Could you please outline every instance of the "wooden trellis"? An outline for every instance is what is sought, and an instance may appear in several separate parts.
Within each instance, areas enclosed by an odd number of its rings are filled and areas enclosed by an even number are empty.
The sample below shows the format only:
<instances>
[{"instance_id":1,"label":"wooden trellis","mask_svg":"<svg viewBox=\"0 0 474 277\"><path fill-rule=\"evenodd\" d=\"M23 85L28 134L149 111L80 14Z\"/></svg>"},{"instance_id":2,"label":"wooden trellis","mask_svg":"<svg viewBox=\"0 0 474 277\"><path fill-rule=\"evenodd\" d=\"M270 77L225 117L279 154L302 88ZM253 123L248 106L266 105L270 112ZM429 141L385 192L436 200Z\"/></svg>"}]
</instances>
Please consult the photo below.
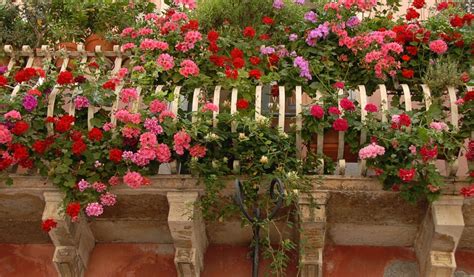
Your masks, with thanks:
<instances>
[{"instance_id":1,"label":"wooden trellis","mask_svg":"<svg viewBox=\"0 0 474 277\"><path fill-rule=\"evenodd\" d=\"M110 72L111 77L115 75L123 65L127 53L122 51L118 45L114 46L113 51L102 52L100 46L96 47L95 52L86 52L83 45L79 44L76 52L63 50L54 51L47 46L43 46L35 52L28 46L23 46L21 51L15 51L10 45L4 46L4 52L8 54L9 59L5 76L9 76L15 66L20 64L20 59L26 59L25 68L32 67L36 59L41 59L43 64L51 62L53 58L62 58L61 71L66 70L71 59L80 59L82 67L86 64L88 59L100 54L113 60L113 67ZM297 132L295 145L298 157L302 157L303 147L301 135L302 125L302 114L304 106L302 86L295 86L296 111L294 117ZM121 105L119 95L123 87L122 82L115 87L116 99L112 107L88 107L88 129L92 128L92 120L99 109L110 111L112 124L116 124L115 113ZM286 117L286 94L284 85L278 87L278 128L284 133ZM448 87L450 121L454 129L459 129L459 117L456 93L456 88ZM386 87L381 84L375 92L380 100L381 114L381 122L388 122L386 114L389 108L389 99ZM339 132L337 160L337 175L346 175L346 162L344 158L344 132ZM364 108L368 101L365 85L359 85L356 91L356 97L361 107L361 122L366 121L367 113ZM256 86L255 109L255 120L259 120L262 115L262 86ZM405 109L410 112L413 108L409 85L401 84ZM174 99L169 105L172 112L178 114L182 87L176 86L173 91ZM59 91L57 84L49 95L47 116L54 116L55 101ZM237 112L238 88L232 88L230 96L230 110L232 115ZM195 88L191 100L192 111L196 112L199 108L199 100L202 92L201 88ZM448 176L455 176L459 165L459 157L452 163L445 162L446 171ZM424 97L424 104L427 110L432 103L430 90L427 85L421 84ZM212 100L215 105L220 106L221 102L222 90L221 86L215 86ZM141 95L142 87L137 87L138 99L132 105L132 112L138 112L142 99ZM323 155L324 135L317 134L317 153ZM365 176L367 172L366 161L358 161L359 175ZM15 98L21 87L17 84L11 94L11 99ZM361 131L360 144L367 143L367 134ZM76 110L72 101L67 112L73 116ZM322 94L318 91L314 102L322 104ZM213 115L213 126L217 125L218 110ZM239 161L234 161L234 171L239 171ZM160 85L154 90L158 93L163 90L164 86ZM322 174L325 165L321 159L322 166L317 170ZM339 99L345 94L341 88L338 92ZM48 133L54 133L51 123L48 127ZM235 122L231 127L232 132L237 131ZM79 92L73 91L70 97L74 97ZM176 170L176 164L171 166L172 172ZM474 139L474 130L470 136ZM37 84L42 82L41 77ZM467 87L469 91L473 87ZM192 121L196 120L193 116Z\"/></svg>"}]
</instances>

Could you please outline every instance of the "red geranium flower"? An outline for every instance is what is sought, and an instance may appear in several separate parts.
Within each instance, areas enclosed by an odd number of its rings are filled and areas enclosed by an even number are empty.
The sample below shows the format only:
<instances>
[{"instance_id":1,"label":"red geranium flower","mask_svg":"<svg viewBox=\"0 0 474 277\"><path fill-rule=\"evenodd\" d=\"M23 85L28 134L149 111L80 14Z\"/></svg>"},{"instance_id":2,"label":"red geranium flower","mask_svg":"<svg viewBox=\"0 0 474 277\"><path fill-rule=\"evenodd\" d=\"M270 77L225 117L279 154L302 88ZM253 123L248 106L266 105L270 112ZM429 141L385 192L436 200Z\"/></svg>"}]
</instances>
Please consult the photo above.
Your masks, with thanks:
<instances>
[{"instance_id":1,"label":"red geranium flower","mask_svg":"<svg viewBox=\"0 0 474 277\"><path fill-rule=\"evenodd\" d=\"M43 231L48 232L50 231L57 226L57 222L53 219L47 219L42 222L42 227Z\"/></svg>"},{"instance_id":2,"label":"red geranium flower","mask_svg":"<svg viewBox=\"0 0 474 277\"><path fill-rule=\"evenodd\" d=\"M398 175L402 181L406 182L410 182L415 177L416 171L414 168L410 169L406 169L401 168L399 171Z\"/></svg>"},{"instance_id":3,"label":"red geranium flower","mask_svg":"<svg viewBox=\"0 0 474 277\"><path fill-rule=\"evenodd\" d=\"M63 71L61 72L60 72L57 78L56 82L60 85L64 85L73 83L74 80L73 75L71 72L67 71Z\"/></svg>"},{"instance_id":4,"label":"red geranium flower","mask_svg":"<svg viewBox=\"0 0 474 277\"><path fill-rule=\"evenodd\" d=\"M29 158L28 148L22 144L16 143L11 146L11 147L13 151L13 158L18 161L24 160L28 158Z\"/></svg>"},{"instance_id":5,"label":"red geranium flower","mask_svg":"<svg viewBox=\"0 0 474 277\"><path fill-rule=\"evenodd\" d=\"M37 140L33 143L32 147L35 152L39 154L43 154L46 150L48 146L48 145L45 141L41 140Z\"/></svg>"},{"instance_id":6,"label":"red geranium flower","mask_svg":"<svg viewBox=\"0 0 474 277\"><path fill-rule=\"evenodd\" d=\"M111 81L113 80L108 80L108 81L104 83L102 87L103 87L103 89L115 90L115 82Z\"/></svg>"},{"instance_id":7,"label":"red geranium flower","mask_svg":"<svg viewBox=\"0 0 474 277\"><path fill-rule=\"evenodd\" d=\"M35 76L36 76L37 73L35 69L31 68L25 68L21 70L20 70L16 73L14 78L18 83L22 83L23 82L28 81Z\"/></svg>"},{"instance_id":8,"label":"red geranium flower","mask_svg":"<svg viewBox=\"0 0 474 277\"><path fill-rule=\"evenodd\" d=\"M355 110L355 106L353 102L347 98L343 98L340 102L340 106L345 110L349 111L353 111Z\"/></svg>"},{"instance_id":9,"label":"red geranium flower","mask_svg":"<svg viewBox=\"0 0 474 277\"><path fill-rule=\"evenodd\" d=\"M269 40L271 39L269 38L271 38L269 34L263 34L259 36L259 39L264 41Z\"/></svg>"},{"instance_id":10,"label":"red geranium flower","mask_svg":"<svg viewBox=\"0 0 474 277\"><path fill-rule=\"evenodd\" d=\"M232 62L234 67L238 69L239 69L245 66L245 62L244 59L240 58L234 58Z\"/></svg>"},{"instance_id":11,"label":"red geranium flower","mask_svg":"<svg viewBox=\"0 0 474 277\"><path fill-rule=\"evenodd\" d=\"M410 20L419 18L420 14L414 9L413 8L409 8L407 9L406 20L410 21Z\"/></svg>"},{"instance_id":12,"label":"red geranium flower","mask_svg":"<svg viewBox=\"0 0 474 277\"><path fill-rule=\"evenodd\" d=\"M219 37L219 33L213 30L211 30L207 35L208 40L212 42L218 41L217 40Z\"/></svg>"},{"instance_id":13,"label":"red geranium flower","mask_svg":"<svg viewBox=\"0 0 474 277\"><path fill-rule=\"evenodd\" d=\"M474 184L472 184L468 187L464 187L460 190L460 194L464 196L465 197L469 197L474 196Z\"/></svg>"},{"instance_id":14,"label":"red geranium flower","mask_svg":"<svg viewBox=\"0 0 474 277\"><path fill-rule=\"evenodd\" d=\"M463 23L469 25L471 25L472 20L474 20L474 14L470 13L466 13L463 17L462 20L463 18Z\"/></svg>"},{"instance_id":15,"label":"red geranium flower","mask_svg":"<svg viewBox=\"0 0 474 277\"><path fill-rule=\"evenodd\" d=\"M31 89L27 91L27 94L30 95L36 96L40 96L42 95L41 91L40 91L37 89Z\"/></svg>"},{"instance_id":16,"label":"red geranium flower","mask_svg":"<svg viewBox=\"0 0 474 277\"><path fill-rule=\"evenodd\" d=\"M322 119L324 115L324 110L321 106L317 105L313 105L310 110L311 115L316 118L318 119Z\"/></svg>"},{"instance_id":17,"label":"red geranium flower","mask_svg":"<svg viewBox=\"0 0 474 277\"><path fill-rule=\"evenodd\" d=\"M243 35L246 37L252 38L254 37L256 33L255 29L249 26L245 27L243 31Z\"/></svg>"},{"instance_id":18,"label":"red geranium flower","mask_svg":"<svg viewBox=\"0 0 474 277\"><path fill-rule=\"evenodd\" d=\"M452 27L462 27L464 23L462 18L457 15L454 16L454 17L450 19L450 23Z\"/></svg>"},{"instance_id":19,"label":"red geranium flower","mask_svg":"<svg viewBox=\"0 0 474 277\"><path fill-rule=\"evenodd\" d=\"M225 58L225 57L214 54L209 57L209 58L211 62L215 64L215 65L220 67L224 66Z\"/></svg>"},{"instance_id":20,"label":"red geranium flower","mask_svg":"<svg viewBox=\"0 0 474 277\"><path fill-rule=\"evenodd\" d=\"M438 155L438 149L436 145L431 149L429 149L425 146L422 147L420 151L420 153L422 157L424 162L435 159Z\"/></svg>"},{"instance_id":21,"label":"red geranium flower","mask_svg":"<svg viewBox=\"0 0 474 277\"><path fill-rule=\"evenodd\" d=\"M249 58L250 63L252 63L254 65L258 65L260 62L260 58L256 56L253 56Z\"/></svg>"},{"instance_id":22,"label":"red geranium flower","mask_svg":"<svg viewBox=\"0 0 474 277\"><path fill-rule=\"evenodd\" d=\"M72 146L72 150L73 154L80 156L83 152L87 150L87 146L84 142L83 140L78 140L74 142Z\"/></svg>"},{"instance_id":23,"label":"red geranium flower","mask_svg":"<svg viewBox=\"0 0 474 277\"><path fill-rule=\"evenodd\" d=\"M364 109L368 112L369 112L373 113L378 111L378 107L374 104L373 103L370 103L366 104L366 105Z\"/></svg>"},{"instance_id":24,"label":"red geranium flower","mask_svg":"<svg viewBox=\"0 0 474 277\"><path fill-rule=\"evenodd\" d=\"M412 6L413 6L418 9L420 9L425 5L425 1L423 0L414 0L412 4Z\"/></svg>"},{"instance_id":25,"label":"red geranium flower","mask_svg":"<svg viewBox=\"0 0 474 277\"><path fill-rule=\"evenodd\" d=\"M341 118L337 118L334 122L333 125L333 129L336 131L343 131L341 132L347 131L348 127L348 123L346 119Z\"/></svg>"},{"instance_id":26,"label":"red geranium flower","mask_svg":"<svg viewBox=\"0 0 474 277\"><path fill-rule=\"evenodd\" d=\"M401 57L403 61L410 61L411 57L407 55L404 55Z\"/></svg>"},{"instance_id":27,"label":"red geranium flower","mask_svg":"<svg viewBox=\"0 0 474 277\"><path fill-rule=\"evenodd\" d=\"M117 163L119 163L122 159L122 157L123 151L119 149L115 148L114 148L109 151L109 158L112 162Z\"/></svg>"},{"instance_id":28,"label":"red geranium flower","mask_svg":"<svg viewBox=\"0 0 474 277\"><path fill-rule=\"evenodd\" d=\"M468 91L465 95L463 99L466 102L473 100L474 100L474 90L470 90L472 91Z\"/></svg>"},{"instance_id":29,"label":"red geranium flower","mask_svg":"<svg viewBox=\"0 0 474 277\"><path fill-rule=\"evenodd\" d=\"M72 132L71 130L70 136L73 141L83 140L82 139L82 133L80 131L74 130Z\"/></svg>"},{"instance_id":30,"label":"red geranium flower","mask_svg":"<svg viewBox=\"0 0 474 277\"><path fill-rule=\"evenodd\" d=\"M439 3L437 7L437 11L441 11L447 8L448 8L448 3L446 2L442 2L440 3Z\"/></svg>"},{"instance_id":31,"label":"red geranium flower","mask_svg":"<svg viewBox=\"0 0 474 277\"><path fill-rule=\"evenodd\" d=\"M88 136L89 140L94 141L101 141L103 137L102 131L99 129L95 127L89 131Z\"/></svg>"},{"instance_id":32,"label":"red geranium flower","mask_svg":"<svg viewBox=\"0 0 474 277\"><path fill-rule=\"evenodd\" d=\"M18 136L19 136L26 132L29 128L29 124L24 121L17 121L14 126L11 130L12 133Z\"/></svg>"},{"instance_id":33,"label":"red geranium flower","mask_svg":"<svg viewBox=\"0 0 474 277\"><path fill-rule=\"evenodd\" d=\"M279 58L280 59L278 55L274 54L270 54L272 55L268 55L270 56L268 57L270 66L275 65L279 62Z\"/></svg>"},{"instance_id":34,"label":"red geranium flower","mask_svg":"<svg viewBox=\"0 0 474 277\"><path fill-rule=\"evenodd\" d=\"M76 221L81 209L80 203L76 202L70 202L66 208L66 214L67 214L74 220L72 221Z\"/></svg>"},{"instance_id":35,"label":"red geranium flower","mask_svg":"<svg viewBox=\"0 0 474 277\"><path fill-rule=\"evenodd\" d=\"M2 75L0 75L0 87L6 86L8 83L8 82L7 78Z\"/></svg>"},{"instance_id":36,"label":"red geranium flower","mask_svg":"<svg viewBox=\"0 0 474 277\"><path fill-rule=\"evenodd\" d=\"M243 58L243 51L238 48L233 48L230 53L232 58L234 59L237 58Z\"/></svg>"},{"instance_id":37,"label":"red geranium flower","mask_svg":"<svg viewBox=\"0 0 474 277\"><path fill-rule=\"evenodd\" d=\"M242 98L240 99L238 99L236 105L238 110L244 110L248 108L249 106L249 102L246 100Z\"/></svg>"},{"instance_id":38,"label":"red geranium flower","mask_svg":"<svg viewBox=\"0 0 474 277\"><path fill-rule=\"evenodd\" d=\"M249 77L259 80L257 79L261 79L260 78L262 74L260 71L261 70L255 69L253 69L249 71Z\"/></svg>"},{"instance_id":39,"label":"red geranium flower","mask_svg":"<svg viewBox=\"0 0 474 277\"><path fill-rule=\"evenodd\" d=\"M262 22L267 25L271 25L275 22L274 21L272 18L265 16L262 18Z\"/></svg>"},{"instance_id":40,"label":"red geranium flower","mask_svg":"<svg viewBox=\"0 0 474 277\"><path fill-rule=\"evenodd\" d=\"M55 126L55 130L61 133L63 133L69 131L71 127L71 125L74 121L75 120L73 116L67 115L63 115L65 116L60 117Z\"/></svg>"},{"instance_id":41,"label":"red geranium flower","mask_svg":"<svg viewBox=\"0 0 474 277\"><path fill-rule=\"evenodd\" d=\"M217 53L219 50L219 48L216 42L212 41L211 41L209 45L208 50L212 52L213 53Z\"/></svg>"},{"instance_id":42,"label":"red geranium flower","mask_svg":"<svg viewBox=\"0 0 474 277\"><path fill-rule=\"evenodd\" d=\"M417 47L413 46L409 45L411 46L406 46L406 49L409 54L413 56L415 56L416 55L418 50L417 51Z\"/></svg>"},{"instance_id":43,"label":"red geranium flower","mask_svg":"<svg viewBox=\"0 0 474 277\"><path fill-rule=\"evenodd\" d=\"M181 32L186 32L190 30L198 30L199 26L199 24L197 20L189 20L189 22L181 27Z\"/></svg>"},{"instance_id":44,"label":"red geranium flower","mask_svg":"<svg viewBox=\"0 0 474 277\"><path fill-rule=\"evenodd\" d=\"M402 76L405 78L410 79L414 77L414 71L411 69L402 69Z\"/></svg>"},{"instance_id":45,"label":"red geranium flower","mask_svg":"<svg viewBox=\"0 0 474 277\"><path fill-rule=\"evenodd\" d=\"M407 114L403 113L404 114L400 114L399 121L400 126L404 126L409 127L411 124L411 120L409 116Z\"/></svg>"},{"instance_id":46,"label":"red geranium flower","mask_svg":"<svg viewBox=\"0 0 474 277\"><path fill-rule=\"evenodd\" d=\"M234 69L228 68L225 71L226 77L230 79L236 80L238 77L238 71Z\"/></svg>"}]
</instances>

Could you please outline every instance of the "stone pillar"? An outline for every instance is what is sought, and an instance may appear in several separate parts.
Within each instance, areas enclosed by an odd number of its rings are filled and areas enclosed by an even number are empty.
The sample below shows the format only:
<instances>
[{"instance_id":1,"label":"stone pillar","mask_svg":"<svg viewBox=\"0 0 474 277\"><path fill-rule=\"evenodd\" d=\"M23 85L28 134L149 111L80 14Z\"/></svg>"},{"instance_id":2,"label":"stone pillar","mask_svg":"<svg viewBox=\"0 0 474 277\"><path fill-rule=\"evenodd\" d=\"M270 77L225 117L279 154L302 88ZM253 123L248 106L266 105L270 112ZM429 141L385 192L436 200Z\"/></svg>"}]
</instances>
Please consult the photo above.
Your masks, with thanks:
<instances>
[{"instance_id":1,"label":"stone pillar","mask_svg":"<svg viewBox=\"0 0 474 277\"><path fill-rule=\"evenodd\" d=\"M176 250L174 259L179 277L198 277L203 268L204 261L204 256L208 243L204 223L200 209L195 204L199 197L198 192L168 192L167 196L169 204L169 209L168 222L171 234L174 244Z\"/></svg>"},{"instance_id":2,"label":"stone pillar","mask_svg":"<svg viewBox=\"0 0 474 277\"><path fill-rule=\"evenodd\" d=\"M420 269L421 276L437 277L452 276L456 269L456 264L454 254L463 231L464 227L464 223L462 209L464 199L460 196L443 196L437 201L432 203L423 221L415 242L415 249Z\"/></svg>"},{"instance_id":3,"label":"stone pillar","mask_svg":"<svg viewBox=\"0 0 474 277\"><path fill-rule=\"evenodd\" d=\"M325 243L326 225L326 205L329 194L326 192L315 192L310 194L303 194L299 196L298 204L299 214L299 220L300 232L299 237L301 277L322 277L323 253Z\"/></svg>"},{"instance_id":4,"label":"stone pillar","mask_svg":"<svg viewBox=\"0 0 474 277\"><path fill-rule=\"evenodd\" d=\"M57 227L52 229L49 233L50 238L55 246L53 261L58 272L59 276L70 277L78 277L83 276L87 267L90 255L95 245L95 239L84 216L81 215L78 222L71 222L65 214L60 212L61 203L64 195L58 192L44 192L45 208L43 212L42 220L53 219L57 222Z\"/></svg>"}]
</instances>

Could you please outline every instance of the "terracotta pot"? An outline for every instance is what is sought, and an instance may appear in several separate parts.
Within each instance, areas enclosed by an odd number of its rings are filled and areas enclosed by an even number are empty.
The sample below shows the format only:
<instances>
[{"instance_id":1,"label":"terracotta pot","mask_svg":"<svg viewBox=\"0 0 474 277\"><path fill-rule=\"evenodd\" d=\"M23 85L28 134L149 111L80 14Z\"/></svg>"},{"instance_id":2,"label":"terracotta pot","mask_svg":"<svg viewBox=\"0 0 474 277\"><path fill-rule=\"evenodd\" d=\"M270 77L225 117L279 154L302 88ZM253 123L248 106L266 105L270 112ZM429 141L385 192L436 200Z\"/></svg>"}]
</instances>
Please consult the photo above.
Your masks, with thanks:
<instances>
[{"instance_id":1,"label":"terracotta pot","mask_svg":"<svg viewBox=\"0 0 474 277\"><path fill-rule=\"evenodd\" d=\"M57 49L65 49L69 51L77 51L77 44L73 42L62 42L57 45ZM61 67L63 62L63 58L59 57L55 60L55 63L56 67L60 68ZM67 68L70 69L74 69L75 65L75 61L71 60L68 63Z\"/></svg>"},{"instance_id":2,"label":"terracotta pot","mask_svg":"<svg viewBox=\"0 0 474 277\"><path fill-rule=\"evenodd\" d=\"M334 161L338 160L337 159L338 152L339 132L332 129L326 131L325 130L323 144L323 153ZM348 162L357 162L358 158L357 153L352 153L348 144L345 142L344 149L344 159ZM310 150L316 154L317 148L317 136L318 135L314 134L312 140L310 147Z\"/></svg>"},{"instance_id":3,"label":"terracotta pot","mask_svg":"<svg viewBox=\"0 0 474 277\"><path fill-rule=\"evenodd\" d=\"M95 51L95 47L100 44L102 51L112 51L113 49L113 44L105 39L103 36L96 34L91 34L85 41L85 47L86 51L93 52Z\"/></svg>"},{"instance_id":4,"label":"terracotta pot","mask_svg":"<svg viewBox=\"0 0 474 277\"><path fill-rule=\"evenodd\" d=\"M10 60L10 58L8 57L0 57L0 66L7 66Z\"/></svg>"}]
</instances>

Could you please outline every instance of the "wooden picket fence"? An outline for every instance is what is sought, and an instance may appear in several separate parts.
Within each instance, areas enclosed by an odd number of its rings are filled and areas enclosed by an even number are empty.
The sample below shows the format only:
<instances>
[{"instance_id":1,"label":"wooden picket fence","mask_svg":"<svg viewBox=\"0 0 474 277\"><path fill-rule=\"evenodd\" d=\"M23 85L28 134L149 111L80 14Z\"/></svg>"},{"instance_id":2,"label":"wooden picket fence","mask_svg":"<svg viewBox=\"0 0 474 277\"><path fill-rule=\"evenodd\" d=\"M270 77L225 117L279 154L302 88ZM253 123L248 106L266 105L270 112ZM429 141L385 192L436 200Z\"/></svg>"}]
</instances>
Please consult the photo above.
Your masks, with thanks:
<instances>
[{"instance_id":1,"label":"wooden picket fence","mask_svg":"<svg viewBox=\"0 0 474 277\"><path fill-rule=\"evenodd\" d=\"M124 64L128 53L121 51L120 46L115 45L112 51L101 51L100 45L96 47L95 52L86 52L83 45L79 44L76 51L67 51L63 49L55 51L45 45L35 51L28 46L23 46L20 51L16 51L9 45L3 47L9 58L6 75L10 75L14 66L24 64L24 68L34 66L40 58L42 64L46 64L58 58L62 58L61 71L66 70L71 59L78 59L81 65L85 65L90 58L101 55L113 60L113 65L110 75L115 75ZM321 103L322 95L319 91L314 101L304 94L301 86L296 86L294 92L295 108L294 120L297 132L296 143L296 149L298 157L305 155L301 137L302 123L302 114L304 106L311 103ZM412 101L409 85L401 84L403 95L403 100L406 111L411 111L414 106L425 105L427 110L432 103L430 90L427 85L421 84L424 97L424 103L417 103ZM120 105L119 94L123 87L123 83L115 87L116 100L112 107L98 107L88 106L88 129L92 128L91 120L99 109L110 111L112 123L116 123L115 113ZM457 98L456 94L457 90L453 87L447 87L447 93L449 100L449 119L454 129L459 129L459 114L456 102ZM388 121L386 114L389 108L390 100L385 85L381 84L371 97L378 98L378 103L381 108L381 119L383 123ZM284 86L279 86L278 99L278 127L284 133L287 115L286 110L287 98ZM339 133L336 175L346 175L346 162L344 158L344 131ZM182 98L182 87L176 86L173 91L174 99L169 105L172 112L177 115ZM255 109L255 119L262 117L262 86L256 86ZM365 107L369 99L364 85L359 85L354 95L361 107ZM49 96L47 116L54 116L55 101L60 88L55 86ZM449 163L445 161L446 175L451 177L457 174L461 153L456 161ZM230 109L232 114L237 113L238 88L233 88L230 93ZM201 88L195 88L192 95L191 108L193 112L198 111L199 107L199 99L202 92ZM222 90L221 86L216 86L213 95L213 103L218 106L221 102ZM317 153L323 155L324 135L317 134ZM364 177L367 173L366 161L358 161L358 173ZM132 106L132 111L137 112L140 106L141 96ZM367 143L367 134L361 131L360 144ZM12 91L11 98L15 98L20 88L19 84ZM365 120L368 112L361 108L361 122ZM213 126L217 125L218 111L213 113ZM74 115L75 111L73 102L68 109L69 115ZM160 85L155 88L156 93L162 91L164 86ZM346 92L341 88L337 93L341 98ZM325 167L321 159L322 166L317 170L322 174ZM172 174L176 172L176 164L170 166ZM238 171L239 163L237 160L234 164L234 170ZM54 133L51 124L48 128L50 133ZM236 131L236 125L231 125L232 132ZM141 93L142 88L138 87L136 92ZM73 96L79 92L71 92ZM474 130L471 135L474 139ZM26 58L26 62L20 62ZM473 87L467 87L469 91Z\"/></svg>"}]
</instances>

